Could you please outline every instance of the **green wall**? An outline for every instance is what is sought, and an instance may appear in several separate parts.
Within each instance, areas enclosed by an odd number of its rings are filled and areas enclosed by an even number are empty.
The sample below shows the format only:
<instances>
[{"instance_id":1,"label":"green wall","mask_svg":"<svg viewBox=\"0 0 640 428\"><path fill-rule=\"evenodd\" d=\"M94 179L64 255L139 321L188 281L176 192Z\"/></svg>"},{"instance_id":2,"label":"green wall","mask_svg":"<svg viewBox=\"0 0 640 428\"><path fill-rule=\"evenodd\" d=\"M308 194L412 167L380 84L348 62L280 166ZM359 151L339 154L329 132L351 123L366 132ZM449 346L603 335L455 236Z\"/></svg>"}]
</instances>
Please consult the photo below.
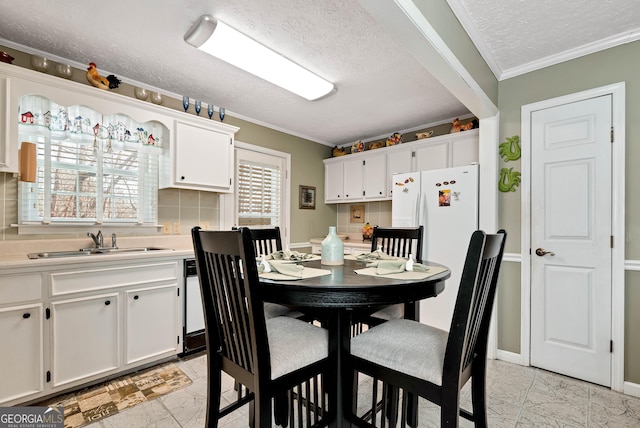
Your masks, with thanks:
<instances>
[{"instance_id":1,"label":"green wall","mask_svg":"<svg viewBox=\"0 0 640 428\"><path fill-rule=\"evenodd\" d=\"M634 42L569 61L499 82L500 142L513 135L521 135L521 106L531 103L620 82L626 82L626 184L626 225L625 248L627 260L640 260L640 192L635 192L633 186L640 181L640 169L636 165L640 159L640 147L634 143L640 140L640 130L635 125L635 119L640 115L640 42ZM499 295L499 344L501 349L519 353L520 330L508 327L520 323L520 293L508 288L520 282L520 270L510 267L515 263L506 263L507 267L501 281ZM640 273L627 271L625 286L626 309L625 314L625 380L640 384L640 336L634 330L640 319L633 309L640 304ZM506 253L520 253L520 209L521 191L499 194L499 226L509 231ZM514 166L516 170L521 170L519 162L509 162L509 167Z\"/></svg>"}]
</instances>

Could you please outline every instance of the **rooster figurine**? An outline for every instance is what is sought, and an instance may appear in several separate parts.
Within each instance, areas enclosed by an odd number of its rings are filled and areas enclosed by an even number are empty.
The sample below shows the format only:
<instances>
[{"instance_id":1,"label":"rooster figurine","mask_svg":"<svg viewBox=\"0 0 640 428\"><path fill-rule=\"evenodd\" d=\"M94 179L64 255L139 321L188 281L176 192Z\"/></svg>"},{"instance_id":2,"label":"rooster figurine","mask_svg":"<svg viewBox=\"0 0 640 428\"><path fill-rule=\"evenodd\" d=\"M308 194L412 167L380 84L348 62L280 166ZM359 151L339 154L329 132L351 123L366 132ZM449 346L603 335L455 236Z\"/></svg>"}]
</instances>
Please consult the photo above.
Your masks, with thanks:
<instances>
[{"instance_id":1,"label":"rooster figurine","mask_svg":"<svg viewBox=\"0 0 640 428\"><path fill-rule=\"evenodd\" d=\"M114 89L118 87L121 82L116 76L112 75L107 76L106 78L101 76L96 68L96 63L90 62L87 71L87 80L94 86L104 90Z\"/></svg>"}]
</instances>

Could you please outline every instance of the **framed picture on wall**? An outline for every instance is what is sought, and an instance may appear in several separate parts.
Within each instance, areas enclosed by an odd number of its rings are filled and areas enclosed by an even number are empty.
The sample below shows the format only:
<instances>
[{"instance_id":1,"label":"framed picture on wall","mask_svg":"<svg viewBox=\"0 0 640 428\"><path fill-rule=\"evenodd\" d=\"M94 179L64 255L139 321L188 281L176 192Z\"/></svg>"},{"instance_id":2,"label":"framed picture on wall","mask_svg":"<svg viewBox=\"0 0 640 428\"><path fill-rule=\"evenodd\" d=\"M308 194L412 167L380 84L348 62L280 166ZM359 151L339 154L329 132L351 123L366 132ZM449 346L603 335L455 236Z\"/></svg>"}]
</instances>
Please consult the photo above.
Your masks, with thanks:
<instances>
[{"instance_id":1,"label":"framed picture on wall","mask_svg":"<svg viewBox=\"0 0 640 428\"><path fill-rule=\"evenodd\" d=\"M315 209L316 201L316 187L300 185L299 188L299 209Z\"/></svg>"}]
</instances>

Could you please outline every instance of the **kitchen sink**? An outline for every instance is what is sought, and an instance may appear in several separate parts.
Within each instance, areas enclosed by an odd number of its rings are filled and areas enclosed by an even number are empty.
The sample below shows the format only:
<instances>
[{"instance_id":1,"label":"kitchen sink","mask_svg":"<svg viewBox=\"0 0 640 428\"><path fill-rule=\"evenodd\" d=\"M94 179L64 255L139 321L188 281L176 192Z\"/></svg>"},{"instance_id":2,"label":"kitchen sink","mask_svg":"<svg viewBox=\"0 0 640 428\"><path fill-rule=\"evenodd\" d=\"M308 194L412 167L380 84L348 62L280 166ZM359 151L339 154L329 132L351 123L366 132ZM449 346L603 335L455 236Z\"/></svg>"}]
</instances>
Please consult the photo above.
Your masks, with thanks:
<instances>
[{"instance_id":1,"label":"kitchen sink","mask_svg":"<svg viewBox=\"0 0 640 428\"><path fill-rule=\"evenodd\" d=\"M162 250L171 250L167 248L153 247L141 247L119 248L106 247L104 248L86 248L74 251L60 251L44 252L30 253L27 255L29 259L55 258L64 257L85 257L93 255L101 255L112 254L129 253L144 252Z\"/></svg>"}]
</instances>

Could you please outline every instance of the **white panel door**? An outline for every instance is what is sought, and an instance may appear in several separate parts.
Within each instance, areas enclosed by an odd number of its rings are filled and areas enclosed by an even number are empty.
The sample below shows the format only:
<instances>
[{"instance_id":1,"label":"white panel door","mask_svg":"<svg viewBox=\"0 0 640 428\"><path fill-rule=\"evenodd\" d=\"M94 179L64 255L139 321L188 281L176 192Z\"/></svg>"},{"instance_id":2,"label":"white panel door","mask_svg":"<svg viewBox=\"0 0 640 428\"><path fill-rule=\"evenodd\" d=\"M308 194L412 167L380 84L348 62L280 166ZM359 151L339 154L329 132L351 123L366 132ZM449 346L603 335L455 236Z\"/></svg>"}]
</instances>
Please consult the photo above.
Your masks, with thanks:
<instances>
[{"instance_id":1,"label":"white panel door","mask_svg":"<svg viewBox=\"0 0 640 428\"><path fill-rule=\"evenodd\" d=\"M611 356L610 351L611 327L611 138L612 102L610 94L581 101L532 112L531 117L531 323L531 365L607 386L611 385Z\"/></svg>"}]
</instances>

